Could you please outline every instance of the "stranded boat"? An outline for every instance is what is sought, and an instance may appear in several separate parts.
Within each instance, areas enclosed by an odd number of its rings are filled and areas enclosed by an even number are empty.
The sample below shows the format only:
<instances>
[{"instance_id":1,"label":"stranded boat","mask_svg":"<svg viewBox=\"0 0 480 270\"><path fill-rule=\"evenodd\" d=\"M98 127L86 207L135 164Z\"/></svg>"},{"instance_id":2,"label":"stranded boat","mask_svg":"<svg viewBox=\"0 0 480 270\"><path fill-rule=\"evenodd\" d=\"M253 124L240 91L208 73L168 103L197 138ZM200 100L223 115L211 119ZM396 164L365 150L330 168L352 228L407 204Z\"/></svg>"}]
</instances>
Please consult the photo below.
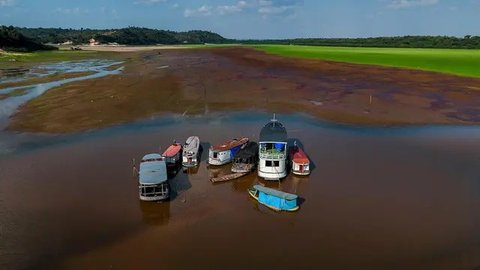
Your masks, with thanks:
<instances>
[{"instance_id":1,"label":"stranded boat","mask_svg":"<svg viewBox=\"0 0 480 270\"><path fill-rule=\"evenodd\" d=\"M200 142L199 137L195 136L190 136L186 141L183 147L183 151L182 164L185 167L194 167L198 165L199 164L199 160Z\"/></svg>"},{"instance_id":2,"label":"stranded boat","mask_svg":"<svg viewBox=\"0 0 480 270\"><path fill-rule=\"evenodd\" d=\"M287 133L285 128L281 123L276 120L274 115L273 119L263 127L260 133L259 164L258 175L266 180L278 180L285 177L287 174Z\"/></svg>"},{"instance_id":3,"label":"stranded boat","mask_svg":"<svg viewBox=\"0 0 480 270\"><path fill-rule=\"evenodd\" d=\"M240 139L235 139L227 141L222 144L217 145L210 147L209 152L209 161L208 161L210 165L223 165L227 163L231 162L236 153L246 144L248 143L249 139L245 137Z\"/></svg>"},{"instance_id":4,"label":"stranded boat","mask_svg":"<svg viewBox=\"0 0 480 270\"><path fill-rule=\"evenodd\" d=\"M292 194L277 190L265 187L258 185L256 185L248 190L249 195L260 203L276 211L297 211L299 208L297 201L298 195Z\"/></svg>"},{"instance_id":5,"label":"stranded boat","mask_svg":"<svg viewBox=\"0 0 480 270\"><path fill-rule=\"evenodd\" d=\"M147 201L154 201L163 200L169 198L169 186L167 180L167 169L165 159L161 155L157 154L148 154L143 157L140 164L139 177L139 194L140 200Z\"/></svg>"},{"instance_id":6,"label":"stranded boat","mask_svg":"<svg viewBox=\"0 0 480 270\"><path fill-rule=\"evenodd\" d=\"M162 155L165 159L165 161L168 167L174 167L181 161L182 145L178 143L175 142L167 148L163 153Z\"/></svg>"},{"instance_id":7,"label":"stranded boat","mask_svg":"<svg viewBox=\"0 0 480 270\"><path fill-rule=\"evenodd\" d=\"M309 175L310 173L310 162L307 156L301 148L297 146L295 141L294 145L290 150L290 157L292 161L292 170L293 174L300 175Z\"/></svg>"},{"instance_id":8,"label":"stranded boat","mask_svg":"<svg viewBox=\"0 0 480 270\"><path fill-rule=\"evenodd\" d=\"M233 159L233 163L231 171L235 173L248 173L254 170L256 166L257 162L258 154L258 145L256 142L250 141L239 150Z\"/></svg>"}]
</instances>

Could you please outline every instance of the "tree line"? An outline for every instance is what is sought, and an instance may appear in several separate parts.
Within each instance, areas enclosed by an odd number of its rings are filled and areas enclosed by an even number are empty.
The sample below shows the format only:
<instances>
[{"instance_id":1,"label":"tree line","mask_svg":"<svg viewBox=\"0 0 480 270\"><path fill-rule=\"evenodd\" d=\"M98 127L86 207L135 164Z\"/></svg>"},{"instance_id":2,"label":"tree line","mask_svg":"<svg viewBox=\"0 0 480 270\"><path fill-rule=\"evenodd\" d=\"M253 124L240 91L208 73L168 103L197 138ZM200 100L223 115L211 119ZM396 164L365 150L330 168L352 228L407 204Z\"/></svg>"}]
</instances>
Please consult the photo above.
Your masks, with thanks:
<instances>
[{"instance_id":1,"label":"tree line","mask_svg":"<svg viewBox=\"0 0 480 270\"><path fill-rule=\"evenodd\" d=\"M225 38L215 33L207 31L199 31L199 30L184 32L179 32L136 27L127 27L129 28L100 30L88 29L37 28L17 28L19 32L28 37L32 38L41 43L59 44L69 41L76 45L88 43L92 38L101 43L115 43L127 45L147 45L166 44L170 45L177 44L192 44L215 43L221 43L225 42Z\"/></svg>"},{"instance_id":2,"label":"tree line","mask_svg":"<svg viewBox=\"0 0 480 270\"><path fill-rule=\"evenodd\" d=\"M361 38L308 38L288 39L266 40L244 40L239 42L246 44L272 44L295 45L326 46L362 47L381 47L404 48L443 48L466 49L480 49L480 36L474 36L468 35L462 38L446 36L409 36L387 37Z\"/></svg>"},{"instance_id":3,"label":"tree line","mask_svg":"<svg viewBox=\"0 0 480 270\"><path fill-rule=\"evenodd\" d=\"M93 38L102 44L115 43L126 45L149 45L164 44L168 45L181 44L202 44L207 43L224 44L228 43L247 44L273 44L296 45L325 46L366 47L418 48L447 48L480 49L480 36L466 36L462 38L445 36L409 36L362 38L308 38L286 39L246 40L227 39L216 33L200 30L181 32L135 27L131 27L119 29L108 29L104 30L88 29L34 28L24 28L0 26L0 48L5 50L26 51L56 49L42 44L58 44L70 41L73 45L86 44Z\"/></svg>"},{"instance_id":4,"label":"tree line","mask_svg":"<svg viewBox=\"0 0 480 270\"><path fill-rule=\"evenodd\" d=\"M31 51L44 50L53 50L58 49L55 47L44 45L26 37L22 34L15 28L11 26L9 27L4 26L0 26L0 49L7 51L27 52Z\"/></svg>"}]
</instances>

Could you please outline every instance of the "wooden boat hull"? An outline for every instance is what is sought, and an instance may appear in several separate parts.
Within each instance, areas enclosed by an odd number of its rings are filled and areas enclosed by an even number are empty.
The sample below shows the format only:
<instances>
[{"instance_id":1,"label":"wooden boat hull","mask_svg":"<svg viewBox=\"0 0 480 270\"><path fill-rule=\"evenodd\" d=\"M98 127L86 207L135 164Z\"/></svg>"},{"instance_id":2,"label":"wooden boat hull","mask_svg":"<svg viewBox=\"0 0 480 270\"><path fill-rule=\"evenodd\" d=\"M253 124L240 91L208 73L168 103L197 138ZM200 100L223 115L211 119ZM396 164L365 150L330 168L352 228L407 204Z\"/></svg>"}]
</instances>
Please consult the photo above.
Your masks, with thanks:
<instances>
[{"instance_id":1,"label":"wooden boat hull","mask_svg":"<svg viewBox=\"0 0 480 270\"><path fill-rule=\"evenodd\" d=\"M209 158L208 163L210 165L219 166L227 164L231 162L232 160L232 158L225 159L223 160L211 158Z\"/></svg>"},{"instance_id":2,"label":"wooden boat hull","mask_svg":"<svg viewBox=\"0 0 480 270\"><path fill-rule=\"evenodd\" d=\"M246 175L248 173L234 173L230 174L218 177L211 178L210 180L212 183L216 183L230 181L236 179L237 179Z\"/></svg>"},{"instance_id":3,"label":"wooden boat hull","mask_svg":"<svg viewBox=\"0 0 480 270\"><path fill-rule=\"evenodd\" d=\"M253 189L248 189L248 191L249 195L259 203L273 210L278 212L283 211L290 212L294 212L299 210L299 206L294 207L296 208L286 209L280 209L276 207L266 204L260 201L257 195L258 194L257 190Z\"/></svg>"},{"instance_id":4,"label":"wooden boat hull","mask_svg":"<svg viewBox=\"0 0 480 270\"><path fill-rule=\"evenodd\" d=\"M232 172L237 173L247 173L251 172L255 169L255 165L253 164L242 164L234 163L231 169Z\"/></svg>"}]
</instances>

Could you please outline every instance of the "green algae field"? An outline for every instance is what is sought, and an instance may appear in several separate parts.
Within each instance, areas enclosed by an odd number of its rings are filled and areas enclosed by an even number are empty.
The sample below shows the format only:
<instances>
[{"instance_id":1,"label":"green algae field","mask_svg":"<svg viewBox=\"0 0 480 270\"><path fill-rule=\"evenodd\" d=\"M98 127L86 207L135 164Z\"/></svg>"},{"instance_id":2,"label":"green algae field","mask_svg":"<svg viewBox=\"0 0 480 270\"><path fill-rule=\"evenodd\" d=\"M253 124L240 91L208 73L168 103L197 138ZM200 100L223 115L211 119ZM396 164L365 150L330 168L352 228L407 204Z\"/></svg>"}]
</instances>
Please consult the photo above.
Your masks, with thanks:
<instances>
[{"instance_id":1,"label":"green algae field","mask_svg":"<svg viewBox=\"0 0 480 270\"><path fill-rule=\"evenodd\" d=\"M336 47L314 46L286 45L256 45L255 47L265 52L284 56L326 60L362 64L367 64L414 69L431 71L469 77L480 77L480 50L466 49L424 49L402 48L375 48L353 47Z\"/></svg>"}]
</instances>

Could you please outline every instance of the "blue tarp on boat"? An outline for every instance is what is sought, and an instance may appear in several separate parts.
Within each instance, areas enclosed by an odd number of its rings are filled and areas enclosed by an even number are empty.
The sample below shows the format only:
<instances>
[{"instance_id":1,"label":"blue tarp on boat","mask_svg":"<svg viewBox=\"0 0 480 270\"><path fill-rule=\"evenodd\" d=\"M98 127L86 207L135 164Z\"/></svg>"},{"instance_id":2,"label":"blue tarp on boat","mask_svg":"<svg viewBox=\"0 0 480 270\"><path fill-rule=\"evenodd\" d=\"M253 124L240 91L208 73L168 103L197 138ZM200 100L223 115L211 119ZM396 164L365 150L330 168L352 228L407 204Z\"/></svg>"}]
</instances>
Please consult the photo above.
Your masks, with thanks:
<instances>
[{"instance_id":1,"label":"blue tarp on boat","mask_svg":"<svg viewBox=\"0 0 480 270\"><path fill-rule=\"evenodd\" d=\"M231 149L230 150L232 159L235 155L236 155L239 150L241 149L242 145L240 145L235 147Z\"/></svg>"},{"instance_id":2,"label":"blue tarp on boat","mask_svg":"<svg viewBox=\"0 0 480 270\"><path fill-rule=\"evenodd\" d=\"M294 209L297 205L297 200L298 196L297 195L284 192L272 189L257 185L253 186L259 193L258 200L262 203L273 207L282 210L289 210Z\"/></svg>"}]
</instances>

